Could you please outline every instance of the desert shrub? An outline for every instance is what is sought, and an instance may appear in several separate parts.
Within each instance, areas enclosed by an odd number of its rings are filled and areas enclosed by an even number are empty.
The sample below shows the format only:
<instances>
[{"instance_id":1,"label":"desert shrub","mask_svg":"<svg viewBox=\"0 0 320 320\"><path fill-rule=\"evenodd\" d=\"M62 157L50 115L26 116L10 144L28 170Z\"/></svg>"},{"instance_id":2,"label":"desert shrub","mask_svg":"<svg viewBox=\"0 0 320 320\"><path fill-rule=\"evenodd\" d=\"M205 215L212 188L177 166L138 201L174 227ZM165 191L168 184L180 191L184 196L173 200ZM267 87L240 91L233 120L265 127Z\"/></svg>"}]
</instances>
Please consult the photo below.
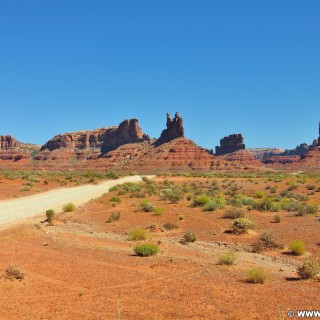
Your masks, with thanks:
<instances>
[{"instance_id":1,"label":"desert shrub","mask_svg":"<svg viewBox=\"0 0 320 320\"><path fill-rule=\"evenodd\" d=\"M309 190L315 190L316 188L316 186L314 185L306 185L306 189Z\"/></svg>"},{"instance_id":2,"label":"desert shrub","mask_svg":"<svg viewBox=\"0 0 320 320\"><path fill-rule=\"evenodd\" d=\"M305 252L305 247L304 243L300 240L293 240L290 244L289 249L296 255L303 255Z\"/></svg>"},{"instance_id":3,"label":"desert shrub","mask_svg":"<svg viewBox=\"0 0 320 320\"><path fill-rule=\"evenodd\" d=\"M182 189L175 187L177 188L167 189L162 190L161 195L161 199L165 201L169 201L171 203L176 203L182 199L183 197L183 193Z\"/></svg>"},{"instance_id":4,"label":"desert shrub","mask_svg":"<svg viewBox=\"0 0 320 320\"><path fill-rule=\"evenodd\" d=\"M130 231L128 235L128 240L133 241L135 241L146 240L148 236L148 231L142 228L135 228L131 230Z\"/></svg>"},{"instance_id":5,"label":"desert shrub","mask_svg":"<svg viewBox=\"0 0 320 320\"><path fill-rule=\"evenodd\" d=\"M121 198L119 197L115 196L111 198L110 201L110 202L114 202L119 203L121 202Z\"/></svg>"},{"instance_id":6,"label":"desert shrub","mask_svg":"<svg viewBox=\"0 0 320 320\"><path fill-rule=\"evenodd\" d=\"M161 215L164 211L164 209L159 207L155 207L153 210L154 215Z\"/></svg>"},{"instance_id":7,"label":"desert shrub","mask_svg":"<svg viewBox=\"0 0 320 320\"><path fill-rule=\"evenodd\" d=\"M272 231L268 230L266 231L264 231L260 236L260 242L257 243L253 245L253 252L259 253L265 250L269 250L276 249L278 248L283 249L284 246L280 244L277 243L274 235Z\"/></svg>"},{"instance_id":8,"label":"desert shrub","mask_svg":"<svg viewBox=\"0 0 320 320\"><path fill-rule=\"evenodd\" d=\"M116 185L114 186L110 188L109 187L109 192L112 192L120 190L119 189L119 185Z\"/></svg>"},{"instance_id":9,"label":"desert shrub","mask_svg":"<svg viewBox=\"0 0 320 320\"><path fill-rule=\"evenodd\" d=\"M70 202L71 203L68 203L64 204L62 208L63 212L70 212L74 211L76 207L75 206L74 204Z\"/></svg>"},{"instance_id":10,"label":"desert shrub","mask_svg":"<svg viewBox=\"0 0 320 320\"><path fill-rule=\"evenodd\" d=\"M142 210L146 212L152 212L154 210L155 206L152 202L149 202L149 201L145 199L145 200L142 201L140 205Z\"/></svg>"},{"instance_id":11,"label":"desert shrub","mask_svg":"<svg viewBox=\"0 0 320 320\"><path fill-rule=\"evenodd\" d=\"M267 276L264 271L261 267L252 267L246 271L247 281L248 282L255 283L259 283L264 284L267 278Z\"/></svg>"},{"instance_id":12,"label":"desert shrub","mask_svg":"<svg viewBox=\"0 0 320 320\"><path fill-rule=\"evenodd\" d=\"M202 207L211 201L211 198L207 195L200 195L196 197L193 204L195 206L200 206Z\"/></svg>"},{"instance_id":13,"label":"desert shrub","mask_svg":"<svg viewBox=\"0 0 320 320\"><path fill-rule=\"evenodd\" d=\"M169 223L165 223L163 226L164 229L169 230L169 231L177 228L177 227L178 226L173 223L167 222Z\"/></svg>"},{"instance_id":14,"label":"desert shrub","mask_svg":"<svg viewBox=\"0 0 320 320\"><path fill-rule=\"evenodd\" d=\"M229 208L231 209L227 209L225 215L224 213L223 218L229 219L233 219L244 218L245 215L243 210L242 209L234 208Z\"/></svg>"},{"instance_id":15,"label":"desert shrub","mask_svg":"<svg viewBox=\"0 0 320 320\"><path fill-rule=\"evenodd\" d=\"M303 262L303 264L298 267L297 272L300 278L305 279L314 279L320 271L320 266L319 261L314 258L309 258Z\"/></svg>"},{"instance_id":16,"label":"desert shrub","mask_svg":"<svg viewBox=\"0 0 320 320\"><path fill-rule=\"evenodd\" d=\"M281 221L282 220L280 215L275 215L273 219L273 222L276 223L280 223Z\"/></svg>"},{"instance_id":17,"label":"desert shrub","mask_svg":"<svg viewBox=\"0 0 320 320\"><path fill-rule=\"evenodd\" d=\"M105 177L108 178L113 179L117 179L119 176L119 174L112 170L107 170L105 174Z\"/></svg>"},{"instance_id":18,"label":"desert shrub","mask_svg":"<svg viewBox=\"0 0 320 320\"><path fill-rule=\"evenodd\" d=\"M216 210L219 206L218 203L215 202L215 201L211 201L207 203L203 206L203 211L212 211Z\"/></svg>"},{"instance_id":19,"label":"desert shrub","mask_svg":"<svg viewBox=\"0 0 320 320\"><path fill-rule=\"evenodd\" d=\"M293 185L289 186L287 190L290 191L292 191L298 188L298 186L296 185Z\"/></svg>"},{"instance_id":20,"label":"desert shrub","mask_svg":"<svg viewBox=\"0 0 320 320\"><path fill-rule=\"evenodd\" d=\"M287 190L283 190L280 194L283 198L296 199L294 200L303 201L307 201L308 199L308 197L304 195L294 193Z\"/></svg>"},{"instance_id":21,"label":"desert shrub","mask_svg":"<svg viewBox=\"0 0 320 320\"><path fill-rule=\"evenodd\" d=\"M226 253L222 253L219 257L219 262L217 262L221 265L234 265L236 260L236 257L234 253L230 252L224 252Z\"/></svg>"},{"instance_id":22,"label":"desert shrub","mask_svg":"<svg viewBox=\"0 0 320 320\"><path fill-rule=\"evenodd\" d=\"M187 232L183 237L185 242L195 242L197 240L196 235L192 232Z\"/></svg>"},{"instance_id":23,"label":"desert shrub","mask_svg":"<svg viewBox=\"0 0 320 320\"><path fill-rule=\"evenodd\" d=\"M272 193L276 193L277 189L276 191L276 188L272 187L273 188L270 188L269 192Z\"/></svg>"},{"instance_id":24,"label":"desert shrub","mask_svg":"<svg viewBox=\"0 0 320 320\"><path fill-rule=\"evenodd\" d=\"M109 217L106 222L109 223L120 220L121 215L119 211L114 211L114 213L113 211Z\"/></svg>"},{"instance_id":25,"label":"desert shrub","mask_svg":"<svg viewBox=\"0 0 320 320\"><path fill-rule=\"evenodd\" d=\"M46 218L48 219L46 219L49 224L51 224L53 219L55 215L55 211L53 209L49 209L47 210L46 211Z\"/></svg>"},{"instance_id":26,"label":"desert shrub","mask_svg":"<svg viewBox=\"0 0 320 320\"><path fill-rule=\"evenodd\" d=\"M24 274L19 267L12 264L11 264L6 267L4 275L4 278L12 280L15 279L20 280L24 279Z\"/></svg>"},{"instance_id":27,"label":"desert shrub","mask_svg":"<svg viewBox=\"0 0 320 320\"><path fill-rule=\"evenodd\" d=\"M235 219L231 224L231 227L235 233L240 233L238 234L245 233L250 229L254 229L256 227L255 223L251 222L249 219L245 218L237 218L239 219Z\"/></svg>"},{"instance_id":28,"label":"desert shrub","mask_svg":"<svg viewBox=\"0 0 320 320\"><path fill-rule=\"evenodd\" d=\"M255 195L256 198L263 198L265 195L263 191L258 191Z\"/></svg>"},{"instance_id":29,"label":"desert shrub","mask_svg":"<svg viewBox=\"0 0 320 320\"><path fill-rule=\"evenodd\" d=\"M254 207L256 210L263 211L271 211L273 203L273 199L271 198L264 198L259 201L260 202L255 203Z\"/></svg>"},{"instance_id":30,"label":"desert shrub","mask_svg":"<svg viewBox=\"0 0 320 320\"><path fill-rule=\"evenodd\" d=\"M157 254L159 251L159 247L156 245L148 243L143 243L145 244L138 245L134 247L134 249L135 253L139 256L145 257Z\"/></svg>"},{"instance_id":31,"label":"desert shrub","mask_svg":"<svg viewBox=\"0 0 320 320\"><path fill-rule=\"evenodd\" d=\"M159 192L159 188L156 183L149 181L151 182L146 183L145 188L144 186L145 190L145 191L149 196L154 194L158 194Z\"/></svg>"},{"instance_id":32,"label":"desert shrub","mask_svg":"<svg viewBox=\"0 0 320 320\"><path fill-rule=\"evenodd\" d=\"M185 219L185 216L183 215L179 215L178 219L181 221Z\"/></svg>"}]
</instances>

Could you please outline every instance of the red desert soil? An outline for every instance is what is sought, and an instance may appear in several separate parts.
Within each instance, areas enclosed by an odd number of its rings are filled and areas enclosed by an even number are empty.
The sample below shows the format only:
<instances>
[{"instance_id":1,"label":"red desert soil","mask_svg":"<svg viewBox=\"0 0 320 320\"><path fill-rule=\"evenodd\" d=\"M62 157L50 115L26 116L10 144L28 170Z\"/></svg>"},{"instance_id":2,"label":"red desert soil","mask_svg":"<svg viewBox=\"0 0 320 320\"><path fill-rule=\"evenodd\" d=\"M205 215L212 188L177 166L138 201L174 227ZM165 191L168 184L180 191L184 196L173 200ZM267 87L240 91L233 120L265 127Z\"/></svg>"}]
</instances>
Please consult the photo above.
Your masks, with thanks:
<instances>
[{"instance_id":1,"label":"red desert soil","mask_svg":"<svg viewBox=\"0 0 320 320\"><path fill-rule=\"evenodd\" d=\"M22 225L0 230L0 270L4 271L8 264L13 263L26 272L23 281L0 279L0 319L158 319L286 319L287 310L310 309L319 309L320 281L296 281L296 267L306 257L295 257L287 254L287 248L258 255L247 251L264 229L271 229L279 242L287 247L292 240L298 238L306 242L307 256L313 255L319 258L319 221L313 216L294 217L283 210L279 214L283 219L281 223L270 223L275 213L254 211L246 212L246 216L257 223L258 229L246 235L236 235L224 233L229 227L230 220L220 218L224 210L220 209L211 213L204 212L199 208L190 208L190 201L185 199L176 204L165 203L156 194L146 198L165 211L159 216L138 209L142 199L131 197L127 194L119 195L121 203L110 201L118 192L112 192L79 208L75 212L59 214L53 226L39 223L40 217ZM148 241L160 244L161 252L153 257L141 258L134 255L133 248L136 242L128 241L126 233L134 227L145 227L154 225ZM262 266L269 274L266 284L250 284L246 282L245 270L252 265ZM257 184L246 179L235 178L236 184L254 192L264 189L266 185L264 179L256 179ZM227 267L217 264L219 253L232 250L238 257L236 266ZM208 184L215 179L220 187L226 183L223 179L183 178L168 178L178 184L193 182ZM197 236L197 242L185 245L179 242L186 231L193 231ZM121 213L120 221L105 223L110 214L116 210ZM161 227L168 222L176 224L178 228L168 232ZM286 181L277 183L280 189L287 187ZM319 192L314 195L315 200L320 201ZM299 193L308 192L299 187ZM179 220L179 215L184 215L184 220Z\"/></svg>"}]
</instances>

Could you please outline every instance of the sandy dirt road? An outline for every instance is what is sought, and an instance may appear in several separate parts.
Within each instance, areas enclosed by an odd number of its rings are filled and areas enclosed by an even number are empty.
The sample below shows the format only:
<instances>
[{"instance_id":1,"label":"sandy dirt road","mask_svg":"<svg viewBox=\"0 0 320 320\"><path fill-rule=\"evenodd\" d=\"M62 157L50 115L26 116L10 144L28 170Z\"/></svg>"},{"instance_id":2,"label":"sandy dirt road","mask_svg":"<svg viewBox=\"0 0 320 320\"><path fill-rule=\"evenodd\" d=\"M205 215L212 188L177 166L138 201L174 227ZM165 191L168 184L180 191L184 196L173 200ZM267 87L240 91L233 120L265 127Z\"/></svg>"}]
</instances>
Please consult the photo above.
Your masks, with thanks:
<instances>
[{"instance_id":1,"label":"sandy dirt road","mask_svg":"<svg viewBox=\"0 0 320 320\"><path fill-rule=\"evenodd\" d=\"M12 200L6 200L0 201L0 226L18 222L22 219L32 217L45 212L48 209L53 209L57 212L62 212L62 206L66 203L71 202L78 206L83 204L108 192L110 187L126 182L138 182L142 181L141 176L129 176L114 180L106 181L96 185L87 185L69 188L61 188L38 194Z\"/></svg>"}]
</instances>

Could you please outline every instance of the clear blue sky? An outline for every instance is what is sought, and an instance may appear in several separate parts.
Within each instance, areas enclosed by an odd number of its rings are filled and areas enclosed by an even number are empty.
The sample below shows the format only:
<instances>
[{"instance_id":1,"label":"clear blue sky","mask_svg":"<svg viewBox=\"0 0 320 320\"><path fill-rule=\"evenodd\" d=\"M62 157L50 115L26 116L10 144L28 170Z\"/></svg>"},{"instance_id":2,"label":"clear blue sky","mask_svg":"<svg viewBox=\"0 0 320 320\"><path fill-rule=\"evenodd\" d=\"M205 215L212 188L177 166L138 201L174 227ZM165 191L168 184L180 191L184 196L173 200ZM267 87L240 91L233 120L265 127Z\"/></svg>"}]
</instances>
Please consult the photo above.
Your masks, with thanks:
<instances>
[{"instance_id":1,"label":"clear blue sky","mask_svg":"<svg viewBox=\"0 0 320 320\"><path fill-rule=\"evenodd\" d=\"M186 137L207 148L213 148L223 136L233 133L243 133L247 147L278 147L291 148L302 142L310 142L317 137L320 114L320 0L219 0L27 0L0 0L0 101L1 119L0 134L10 134L22 141L42 144L56 134L117 124L125 118L137 117L144 131L154 137L158 137L165 126L167 112L179 111L184 119Z\"/></svg>"}]
</instances>

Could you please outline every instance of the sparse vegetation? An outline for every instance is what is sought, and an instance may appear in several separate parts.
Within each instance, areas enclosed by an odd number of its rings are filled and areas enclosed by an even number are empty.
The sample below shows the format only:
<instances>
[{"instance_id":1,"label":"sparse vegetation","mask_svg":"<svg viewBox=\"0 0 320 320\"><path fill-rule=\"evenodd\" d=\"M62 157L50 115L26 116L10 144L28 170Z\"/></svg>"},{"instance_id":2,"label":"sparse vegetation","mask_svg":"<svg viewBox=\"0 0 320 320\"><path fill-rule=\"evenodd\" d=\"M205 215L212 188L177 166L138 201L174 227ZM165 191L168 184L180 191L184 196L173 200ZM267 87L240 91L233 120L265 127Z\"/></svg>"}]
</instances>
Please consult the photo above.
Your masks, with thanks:
<instances>
[{"instance_id":1,"label":"sparse vegetation","mask_svg":"<svg viewBox=\"0 0 320 320\"><path fill-rule=\"evenodd\" d=\"M12 280L15 279L20 280L24 279L24 274L20 268L21 267L19 267L15 265L11 264L6 267L4 275L4 278Z\"/></svg>"},{"instance_id":2,"label":"sparse vegetation","mask_svg":"<svg viewBox=\"0 0 320 320\"><path fill-rule=\"evenodd\" d=\"M46 219L47 217L46 221L50 224L52 224L52 220L53 220L55 215L55 211L53 209L50 209L46 210Z\"/></svg>"},{"instance_id":3,"label":"sparse vegetation","mask_svg":"<svg viewBox=\"0 0 320 320\"><path fill-rule=\"evenodd\" d=\"M305 252L305 243L300 240L293 240L290 244L289 248L293 254L298 255L303 255Z\"/></svg>"},{"instance_id":4,"label":"sparse vegetation","mask_svg":"<svg viewBox=\"0 0 320 320\"><path fill-rule=\"evenodd\" d=\"M148 231L142 228L137 227L137 228L132 229L129 233L128 238L129 241L137 241L146 240L148 236Z\"/></svg>"},{"instance_id":5,"label":"sparse vegetation","mask_svg":"<svg viewBox=\"0 0 320 320\"><path fill-rule=\"evenodd\" d=\"M232 252L224 252L226 253L222 253L219 257L219 262L217 262L221 265L226 265L231 266L229 265L234 265L236 260L236 255Z\"/></svg>"},{"instance_id":6,"label":"sparse vegetation","mask_svg":"<svg viewBox=\"0 0 320 320\"><path fill-rule=\"evenodd\" d=\"M314 258L309 258L303 262L303 264L298 267L297 272L300 278L303 279L313 279L319 274L320 270L320 264L318 260Z\"/></svg>"},{"instance_id":7,"label":"sparse vegetation","mask_svg":"<svg viewBox=\"0 0 320 320\"><path fill-rule=\"evenodd\" d=\"M231 209L227 209L225 215L224 213L223 218L229 219L233 219L244 218L245 216L244 211L242 209L236 208L229 208Z\"/></svg>"},{"instance_id":8,"label":"sparse vegetation","mask_svg":"<svg viewBox=\"0 0 320 320\"><path fill-rule=\"evenodd\" d=\"M185 242L187 243L194 242L198 239L197 238L195 234L196 233L191 232L187 232L184 236L184 238L183 236Z\"/></svg>"},{"instance_id":9,"label":"sparse vegetation","mask_svg":"<svg viewBox=\"0 0 320 320\"><path fill-rule=\"evenodd\" d=\"M235 233L239 234L248 232L248 230L253 229L255 229L256 225L256 224L250 221L249 219L245 218L237 218L239 219L235 219L231 224L231 227Z\"/></svg>"},{"instance_id":10,"label":"sparse vegetation","mask_svg":"<svg viewBox=\"0 0 320 320\"><path fill-rule=\"evenodd\" d=\"M74 204L70 202L71 203L66 203L65 206L64 204L62 208L63 212L70 212L74 211L76 207L75 206Z\"/></svg>"},{"instance_id":11,"label":"sparse vegetation","mask_svg":"<svg viewBox=\"0 0 320 320\"><path fill-rule=\"evenodd\" d=\"M141 209L146 212L152 212L156 207L153 203L148 201L149 200L143 200L140 205Z\"/></svg>"},{"instance_id":12,"label":"sparse vegetation","mask_svg":"<svg viewBox=\"0 0 320 320\"><path fill-rule=\"evenodd\" d=\"M109 217L106 222L109 223L116 221L119 221L121 216L120 211L114 211L114 213L113 211Z\"/></svg>"},{"instance_id":13,"label":"sparse vegetation","mask_svg":"<svg viewBox=\"0 0 320 320\"><path fill-rule=\"evenodd\" d=\"M254 283L259 283L263 284L266 282L267 276L264 270L260 267L252 267L246 271L247 281L247 282Z\"/></svg>"},{"instance_id":14,"label":"sparse vegetation","mask_svg":"<svg viewBox=\"0 0 320 320\"><path fill-rule=\"evenodd\" d=\"M134 252L139 256L146 257L154 255L158 253L159 251L159 246L153 244L147 243L143 243L145 244L138 245L134 247Z\"/></svg>"}]
</instances>

